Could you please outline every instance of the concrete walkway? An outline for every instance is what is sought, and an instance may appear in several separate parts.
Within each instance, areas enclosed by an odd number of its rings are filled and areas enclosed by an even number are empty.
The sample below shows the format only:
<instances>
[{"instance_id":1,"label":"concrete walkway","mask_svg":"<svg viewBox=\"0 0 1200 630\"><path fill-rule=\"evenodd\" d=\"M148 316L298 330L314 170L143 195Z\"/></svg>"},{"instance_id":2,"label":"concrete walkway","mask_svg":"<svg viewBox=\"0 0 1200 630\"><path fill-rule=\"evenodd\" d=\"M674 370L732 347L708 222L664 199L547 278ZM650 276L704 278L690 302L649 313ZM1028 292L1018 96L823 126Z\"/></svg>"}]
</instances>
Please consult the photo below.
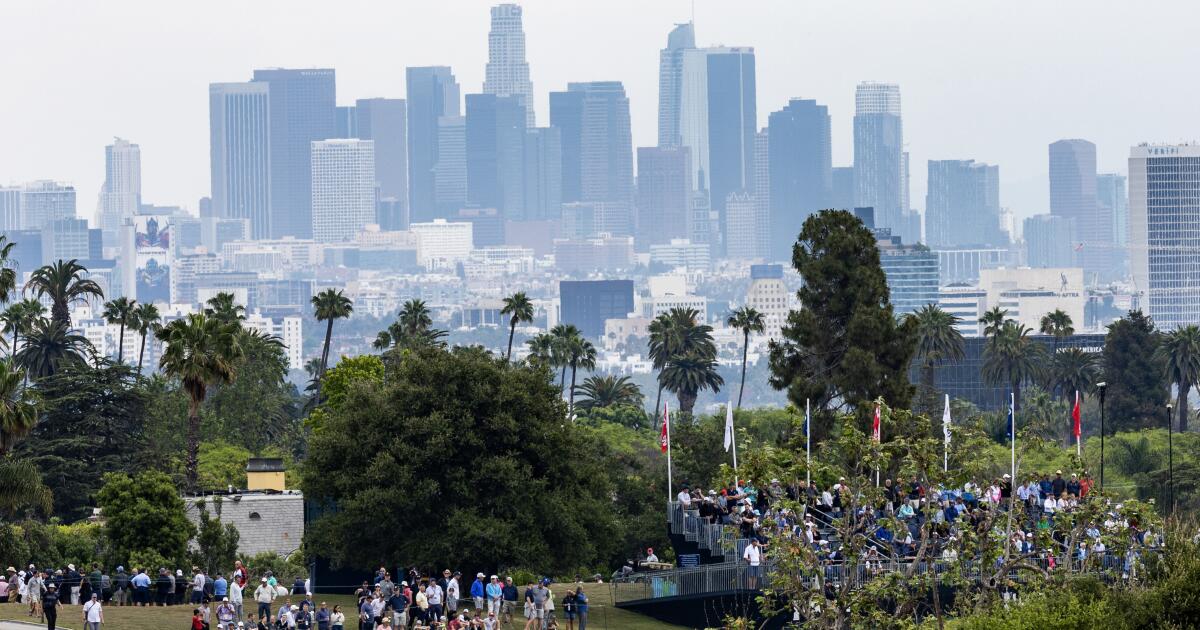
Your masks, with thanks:
<instances>
[{"instance_id":1,"label":"concrete walkway","mask_svg":"<svg viewBox=\"0 0 1200 630\"><path fill-rule=\"evenodd\" d=\"M0 630L26 630L43 629L47 626L43 623L14 621L0 621ZM58 624L58 630L69 630L71 629Z\"/></svg>"}]
</instances>

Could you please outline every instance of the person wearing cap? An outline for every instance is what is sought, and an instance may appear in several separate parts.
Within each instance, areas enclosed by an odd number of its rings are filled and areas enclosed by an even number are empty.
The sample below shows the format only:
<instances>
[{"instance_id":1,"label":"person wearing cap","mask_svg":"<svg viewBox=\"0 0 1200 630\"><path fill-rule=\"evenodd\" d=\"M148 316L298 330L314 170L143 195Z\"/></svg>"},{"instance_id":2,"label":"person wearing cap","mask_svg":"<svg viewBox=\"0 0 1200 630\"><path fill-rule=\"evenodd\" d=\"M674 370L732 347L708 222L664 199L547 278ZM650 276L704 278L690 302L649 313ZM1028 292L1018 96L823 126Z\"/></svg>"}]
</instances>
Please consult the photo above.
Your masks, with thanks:
<instances>
[{"instance_id":1,"label":"person wearing cap","mask_svg":"<svg viewBox=\"0 0 1200 630\"><path fill-rule=\"evenodd\" d=\"M651 547L646 549L646 562L658 562L660 561L658 557L655 553L653 548Z\"/></svg>"},{"instance_id":2,"label":"person wearing cap","mask_svg":"<svg viewBox=\"0 0 1200 630\"><path fill-rule=\"evenodd\" d=\"M1055 477L1051 484L1051 492L1056 497L1060 497L1066 490L1066 483L1062 476L1062 470L1056 470Z\"/></svg>"},{"instance_id":3,"label":"person wearing cap","mask_svg":"<svg viewBox=\"0 0 1200 630\"><path fill-rule=\"evenodd\" d=\"M273 587L269 585L267 578L263 577L260 582L254 593L254 597L257 604L257 613L260 619L266 620L271 618L271 605L274 601L276 597L276 593Z\"/></svg>"},{"instance_id":4,"label":"person wearing cap","mask_svg":"<svg viewBox=\"0 0 1200 630\"><path fill-rule=\"evenodd\" d=\"M232 630L234 626L234 622L236 618L236 610L227 596L221 598L221 602L216 611L219 630Z\"/></svg>"},{"instance_id":5,"label":"person wearing cap","mask_svg":"<svg viewBox=\"0 0 1200 630\"><path fill-rule=\"evenodd\" d=\"M236 578L229 582L228 587L229 597L230 603L233 607L235 611L235 619L241 620L244 616L244 584L239 582Z\"/></svg>"},{"instance_id":6,"label":"person wearing cap","mask_svg":"<svg viewBox=\"0 0 1200 630\"><path fill-rule=\"evenodd\" d=\"M485 594L487 602L487 611L496 613L497 617L500 614L503 600L503 587L500 583L497 575L491 575L488 583L485 588Z\"/></svg>"},{"instance_id":7,"label":"person wearing cap","mask_svg":"<svg viewBox=\"0 0 1200 630\"><path fill-rule=\"evenodd\" d=\"M1076 498L1080 497L1081 486L1078 475L1077 473L1071 473L1071 479L1066 484L1066 490L1069 495Z\"/></svg>"},{"instance_id":8,"label":"person wearing cap","mask_svg":"<svg viewBox=\"0 0 1200 630\"><path fill-rule=\"evenodd\" d=\"M66 604L76 605L80 605L79 596L82 580L82 576L76 569L75 564L68 564L66 573L64 571L60 587L63 593L59 596L67 599Z\"/></svg>"},{"instance_id":9,"label":"person wearing cap","mask_svg":"<svg viewBox=\"0 0 1200 630\"><path fill-rule=\"evenodd\" d=\"M446 592L446 608L448 612L448 616L453 617L457 609L459 599L461 595L461 589L459 580L462 574L456 571L449 579L444 587Z\"/></svg>"},{"instance_id":10,"label":"person wearing cap","mask_svg":"<svg viewBox=\"0 0 1200 630\"><path fill-rule=\"evenodd\" d=\"M476 578L472 583L470 589L470 594L475 608L478 610L484 609L486 599L486 595L484 581L486 577L484 573L480 572L476 574Z\"/></svg>"},{"instance_id":11,"label":"person wearing cap","mask_svg":"<svg viewBox=\"0 0 1200 630\"><path fill-rule=\"evenodd\" d=\"M56 630L56 622L58 613L63 607L56 583L51 583L46 586L46 591L41 597L41 608L42 618L47 624L48 630Z\"/></svg>"},{"instance_id":12,"label":"person wearing cap","mask_svg":"<svg viewBox=\"0 0 1200 630\"><path fill-rule=\"evenodd\" d=\"M114 594L114 600L118 606L124 606L129 604L129 583L130 577L126 572L123 566L118 566L113 580Z\"/></svg>"}]
</instances>

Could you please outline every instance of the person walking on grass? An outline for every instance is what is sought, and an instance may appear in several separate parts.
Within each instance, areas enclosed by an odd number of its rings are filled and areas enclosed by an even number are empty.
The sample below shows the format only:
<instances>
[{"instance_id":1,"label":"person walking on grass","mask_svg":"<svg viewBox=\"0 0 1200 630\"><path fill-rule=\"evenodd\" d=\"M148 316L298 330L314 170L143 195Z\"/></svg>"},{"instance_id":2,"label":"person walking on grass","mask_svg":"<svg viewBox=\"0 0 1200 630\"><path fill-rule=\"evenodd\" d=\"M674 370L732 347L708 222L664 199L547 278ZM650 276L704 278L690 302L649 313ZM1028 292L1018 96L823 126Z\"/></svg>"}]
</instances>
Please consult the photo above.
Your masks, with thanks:
<instances>
[{"instance_id":1,"label":"person walking on grass","mask_svg":"<svg viewBox=\"0 0 1200 630\"><path fill-rule=\"evenodd\" d=\"M256 589L254 593L255 600L257 603L257 611L258 617L262 620L267 620L271 619L271 605L275 599L276 594L274 588L269 585L267 578L262 578L260 584Z\"/></svg>"},{"instance_id":2,"label":"person walking on grass","mask_svg":"<svg viewBox=\"0 0 1200 630\"><path fill-rule=\"evenodd\" d=\"M576 614L578 621L578 630L586 630L589 609L588 598L582 587L580 585L575 592L575 600Z\"/></svg>"},{"instance_id":3,"label":"person walking on grass","mask_svg":"<svg viewBox=\"0 0 1200 630\"><path fill-rule=\"evenodd\" d=\"M41 602L43 617L47 625L47 630L56 630L57 615L63 606L59 598L58 590L55 584L51 583L47 587L47 591L42 597Z\"/></svg>"},{"instance_id":4,"label":"person walking on grass","mask_svg":"<svg viewBox=\"0 0 1200 630\"><path fill-rule=\"evenodd\" d=\"M46 588L44 580L39 572L33 571L27 582L27 596L29 604L29 610L28 617L38 616L40 620L44 620L42 609L42 598L45 594Z\"/></svg>"},{"instance_id":5,"label":"person walking on grass","mask_svg":"<svg viewBox=\"0 0 1200 630\"><path fill-rule=\"evenodd\" d=\"M100 630L104 620L102 604L97 592L93 592L90 601L84 604L82 608L84 626L88 630Z\"/></svg>"}]
</instances>

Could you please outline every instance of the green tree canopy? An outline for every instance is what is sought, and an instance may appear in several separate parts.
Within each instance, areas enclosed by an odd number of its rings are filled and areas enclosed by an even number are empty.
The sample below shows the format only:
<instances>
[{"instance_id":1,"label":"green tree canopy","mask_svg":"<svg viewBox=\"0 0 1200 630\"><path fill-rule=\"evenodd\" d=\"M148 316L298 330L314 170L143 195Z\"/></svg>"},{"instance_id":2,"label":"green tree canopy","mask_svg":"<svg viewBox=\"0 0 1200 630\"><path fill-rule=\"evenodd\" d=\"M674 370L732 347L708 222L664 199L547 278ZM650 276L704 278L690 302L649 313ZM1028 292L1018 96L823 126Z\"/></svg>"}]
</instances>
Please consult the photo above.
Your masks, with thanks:
<instances>
[{"instance_id":1,"label":"green tree canopy","mask_svg":"<svg viewBox=\"0 0 1200 630\"><path fill-rule=\"evenodd\" d=\"M809 398L815 411L836 407L843 410L866 409L863 403L882 397L890 406L907 407L914 391L907 376L915 345L913 321L896 322L874 234L854 215L844 210L824 210L807 218L793 250L793 264L805 282L798 293L801 309L790 311L781 342L772 345L770 360L773 387L786 390L790 401L801 410ZM821 413L814 425L814 435L823 435L832 423L832 415ZM859 418L865 427L868 418Z\"/></svg>"},{"instance_id":2,"label":"green tree canopy","mask_svg":"<svg viewBox=\"0 0 1200 630\"><path fill-rule=\"evenodd\" d=\"M347 403L326 419L324 430L314 433L303 469L305 498L330 507L306 529L305 549L318 550L339 565L363 568L380 564L410 563L425 566L527 567L540 571L571 571L611 556L616 530L608 473L580 430L563 420L566 410L545 368L514 367L478 348L458 348L448 351L426 348L407 354L391 365L384 383L353 388Z\"/></svg>"},{"instance_id":3,"label":"green tree canopy","mask_svg":"<svg viewBox=\"0 0 1200 630\"><path fill-rule=\"evenodd\" d=\"M136 558L158 557L182 567L187 558L187 543L195 535L196 529L186 516L185 505L170 477L158 471L143 471L133 478L124 473L108 473L103 478L103 485L96 498L105 520L107 536L110 546L109 565L123 564L127 566Z\"/></svg>"},{"instance_id":4,"label":"green tree canopy","mask_svg":"<svg viewBox=\"0 0 1200 630\"><path fill-rule=\"evenodd\" d=\"M1169 384L1165 378L1166 370L1164 361L1156 353L1159 346L1159 339L1153 321L1138 309L1109 325L1103 352L1103 379L1107 386L1106 397L1106 431L1112 432L1161 426L1163 409L1169 400Z\"/></svg>"}]
</instances>

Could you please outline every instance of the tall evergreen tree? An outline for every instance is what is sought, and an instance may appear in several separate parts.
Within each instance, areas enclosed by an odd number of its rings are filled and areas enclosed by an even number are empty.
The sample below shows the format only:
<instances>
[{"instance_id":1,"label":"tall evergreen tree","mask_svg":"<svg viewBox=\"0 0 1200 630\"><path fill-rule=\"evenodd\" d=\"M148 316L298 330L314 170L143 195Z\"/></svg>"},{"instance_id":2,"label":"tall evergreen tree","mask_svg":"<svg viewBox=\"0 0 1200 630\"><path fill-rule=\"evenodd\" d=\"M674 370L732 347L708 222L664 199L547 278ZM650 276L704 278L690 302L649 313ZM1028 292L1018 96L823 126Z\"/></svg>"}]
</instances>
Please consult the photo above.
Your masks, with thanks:
<instances>
[{"instance_id":1,"label":"tall evergreen tree","mask_svg":"<svg viewBox=\"0 0 1200 630\"><path fill-rule=\"evenodd\" d=\"M1106 432L1111 432L1162 426L1162 410L1169 400L1169 384L1165 376L1166 367L1161 355L1156 354L1160 341L1153 321L1140 310L1135 310L1109 325L1103 352L1103 379L1106 383Z\"/></svg>"},{"instance_id":2,"label":"tall evergreen tree","mask_svg":"<svg viewBox=\"0 0 1200 630\"><path fill-rule=\"evenodd\" d=\"M786 389L790 401L801 409L809 398L815 408L853 410L881 396L890 407L908 408L914 391L907 374L915 350L915 333L912 321L898 323L895 317L874 234L852 213L841 210L824 210L807 218L793 250L793 265L805 281L798 294L801 309L790 311L781 342L773 345L771 352L771 385L778 389ZM827 413L817 429L824 431L832 421Z\"/></svg>"}]
</instances>

